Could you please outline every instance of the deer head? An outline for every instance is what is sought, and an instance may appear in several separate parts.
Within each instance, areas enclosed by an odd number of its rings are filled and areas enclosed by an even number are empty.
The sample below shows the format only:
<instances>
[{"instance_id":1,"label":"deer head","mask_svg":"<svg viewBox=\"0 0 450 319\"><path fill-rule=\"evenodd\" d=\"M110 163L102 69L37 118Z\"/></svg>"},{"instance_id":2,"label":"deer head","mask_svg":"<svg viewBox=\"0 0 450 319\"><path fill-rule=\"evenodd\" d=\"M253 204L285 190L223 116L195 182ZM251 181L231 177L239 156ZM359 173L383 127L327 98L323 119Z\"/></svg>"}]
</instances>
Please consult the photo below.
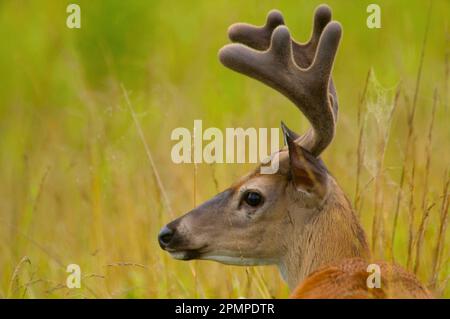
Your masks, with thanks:
<instances>
[{"instance_id":1,"label":"deer head","mask_svg":"<svg viewBox=\"0 0 450 319\"><path fill-rule=\"evenodd\" d=\"M323 5L316 9L311 39L304 45L293 40L280 12L273 9L268 15L266 24L261 27L240 23L232 25L228 30L229 38L235 43L224 46L219 53L220 61L229 68L258 80L280 92L293 102L311 123L312 128L301 137L282 124L286 146L270 159L279 162L279 169L276 174L264 175L257 169L208 201L163 227L159 235L160 247L179 260L202 259L237 265L277 265L292 289L306 276L314 270L323 265L345 257L365 257L368 253L365 236L345 195L319 157L334 138L338 109L338 101L331 77L332 66L341 36L341 25L337 22L331 22L331 10Z\"/></svg>"}]
</instances>

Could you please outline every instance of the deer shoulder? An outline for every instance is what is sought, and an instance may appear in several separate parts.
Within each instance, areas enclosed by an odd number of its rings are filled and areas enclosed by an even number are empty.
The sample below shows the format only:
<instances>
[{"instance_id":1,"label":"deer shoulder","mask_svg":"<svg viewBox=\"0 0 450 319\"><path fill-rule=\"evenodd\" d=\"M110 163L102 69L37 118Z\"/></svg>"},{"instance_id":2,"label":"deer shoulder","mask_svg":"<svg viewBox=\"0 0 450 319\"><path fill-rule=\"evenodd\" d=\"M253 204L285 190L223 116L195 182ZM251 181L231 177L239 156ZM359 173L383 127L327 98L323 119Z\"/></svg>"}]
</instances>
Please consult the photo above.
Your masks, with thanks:
<instances>
[{"instance_id":1,"label":"deer shoulder","mask_svg":"<svg viewBox=\"0 0 450 319\"><path fill-rule=\"evenodd\" d=\"M415 276L396 264L381 261L376 263L380 268L381 284L379 288L369 288L367 284L367 279L371 272L367 272L367 268L370 262L360 258L353 258L343 260L339 263L323 267L314 272L303 281L291 294L291 298L300 299L359 298L377 299L382 298L399 298L403 299L416 298L432 298L431 293L417 280Z\"/></svg>"}]
</instances>

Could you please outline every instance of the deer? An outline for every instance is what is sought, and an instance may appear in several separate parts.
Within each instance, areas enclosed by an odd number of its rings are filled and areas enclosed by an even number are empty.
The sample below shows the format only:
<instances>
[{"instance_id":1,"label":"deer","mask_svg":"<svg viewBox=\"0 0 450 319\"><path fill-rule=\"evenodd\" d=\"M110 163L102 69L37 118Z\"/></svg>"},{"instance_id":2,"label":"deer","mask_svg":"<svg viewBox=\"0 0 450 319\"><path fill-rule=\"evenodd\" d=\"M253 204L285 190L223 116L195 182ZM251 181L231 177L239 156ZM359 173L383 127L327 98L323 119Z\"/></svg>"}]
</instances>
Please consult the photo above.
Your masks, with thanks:
<instances>
[{"instance_id":1,"label":"deer","mask_svg":"<svg viewBox=\"0 0 450 319\"><path fill-rule=\"evenodd\" d=\"M228 30L228 36L233 43L226 45L219 50L219 59L223 65L237 72L257 80L274 89L289 99L310 122L311 128L302 135L298 135L281 122L285 145L270 157L270 161L278 161L278 171L273 174L261 174L259 167L237 181L221 193L163 227L158 235L159 246L174 258L180 260L211 260L225 264L246 266L275 265L288 285L293 298L432 298L431 293L418 280L415 276L398 265L382 261L374 262L380 267L381 287L369 288L367 281L369 274L367 268L373 262L365 234L348 198L320 157L334 138L338 115L338 97L331 75L342 32L341 23L331 20L331 9L326 5L321 5L315 9L312 35L307 43L299 43L292 38L280 10L269 11L265 25L257 26L244 23L233 24Z\"/></svg>"}]
</instances>

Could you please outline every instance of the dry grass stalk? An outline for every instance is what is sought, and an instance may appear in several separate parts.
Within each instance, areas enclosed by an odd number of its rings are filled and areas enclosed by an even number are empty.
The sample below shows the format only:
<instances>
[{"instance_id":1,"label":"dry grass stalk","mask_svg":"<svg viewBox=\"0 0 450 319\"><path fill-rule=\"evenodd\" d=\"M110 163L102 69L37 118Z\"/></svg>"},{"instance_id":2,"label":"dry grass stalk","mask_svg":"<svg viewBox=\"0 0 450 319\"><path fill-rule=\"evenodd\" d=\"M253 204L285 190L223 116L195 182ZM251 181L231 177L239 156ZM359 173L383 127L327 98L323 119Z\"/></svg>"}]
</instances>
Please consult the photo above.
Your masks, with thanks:
<instances>
[{"instance_id":1,"label":"dry grass stalk","mask_svg":"<svg viewBox=\"0 0 450 319\"><path fill-rule=\"evenodd\" d=\"M256 286L260 294L260 298L272 298L272 296L269 289L267 284L258 268L254 267L253 270L256 280Z\"/></svg>"},{"instance_id":2,"label":"dry grass stalk","mask_svg":"<svg viewBox=\"0 0 450 319\"><path fill-rule=\"evenodd\" d=\"M399 186L394 213L394 217L392 233L391 240L391 255L393 260L395 260L394 251L394 246L397 226L400 206L402 198L403 187L405 175L405 169L409 152L411 140L414 133L414 122L416 111L417 102L421 79L424 60L426 43L428 38L429 28L431 17L432 5L432 1L430 1L424 37L422 47L419 66L416 81L413 101L411 110L408 116L408 130L404 153L404 156L402 165L402 169Z\"/></svg>"},{"instance_id":3,"label":"dry grass stalk","mask_svg":"<svg viewBox=\"0 0 450 319\"><path fill-rule=\"evenodd\" d=\"M426 156L425 174L423 187L422 205L421 203L422 216L419 228L416 237L416 256L414 268L414 272L417 273L419 269L420 265L421 255L421 250L426 227L427 221L431 210L434 204L428 207L427 198L429 190L429 180L431 160L432 148L432 138L435 119L436 109L438 96L437 89L435 89L434 94L433 105L431 117L430 124L427 137Z\"/></svg>"},{"instance_id":4,"label":"dry grass stalk","mask_svg":"<svg viewBox=\"0 0 450 319\"><path fill-rule=\"evenodd\" d=\"M440 262L445 244L445 237L448 221L448 215L450 199L450 195L449 190L450 182L449 169L445 173L445 180L443 189L441 206L440 215L440 219L438 235L436 241L435 248L433 254L432 271L429 284L432 289L436 287L438 279Z\"/></svg>"},{"instance_id":5,"label":"dry grass stalk","mask_svg":"<svg viewBox=\"0 0 450 319\"><path fill-rule=\"evenodd\" d=\"M126 103L131 114L137 131L140 139L145 149L146 155L151 167L153 173L154 181L157 186L157 198L160 199L162 198L170 217L173 218L173 211L166 191L163 185L158 171L154 162L152 154L148 145L145 138L143 131L137 118L133 108L127 92L123 84L121 84L121 87ZM165 293L167 297L170 297L170 293L168 285L167 273L165 271L165 282L164 280ZM167 259L164 256L162 259L164 268L166 268ZM162 225L162 217L159 213L159 221Z\"/></svg>"},{"instance_id":6,"label":"dry grass stalk","mask_svg":"<svg viewBox=\"0 0 450 319\"><path fill-rule=\"evenodd\" d=\"M38 208L38 205L40 201L46 180L48 176L49 170L50 172L50 167L48 166L45 170L45 171L40 181L38 189L38 192L34 201L33 208L33 213L37 212Z\"/></svg>"},{"instance_id":7,"label":"dry grass stalk","mask_svg":"<svg viewBox=\"0 0 450 319\"><path fill-rule=\"evenodd\" d=\"M411 174L409 184L409 192L408 215L408 237L407 254L407 258L406 267L410 270L411 266L413 255L414 230L415 208L414 201L415 181L416 159L414 147L416 138L413 138L412 166L411 170Z\"/></svg>"},{"instance_id":8,"label":"dry grass stalk","mask_svg":"<svg viewBox=\"0 0 450 319\"><path fill-rule=\"evenodd\" d=\"M142 268L147 269L148 267L142 264L129 262L116 262L114 263L110 263L105 266L110 267L129 267L129 266Z\"/></svg>"},{"instance_id":9,"label":"dry grass stalk","mask_svg":"<svg viewBox=\"0 0 450 319\"><path fill-rule=\"evenodd\" d=\"M194 290L195 298L199 298L199 289L198 268L197 261L193 261L190 266L194 279ZM197 205L197 187L198 169L196 161L194 159L193 164L193 207L195 208ZM195 154L195 147L196 143L195 142L197 133L195 128L195 126L193 130L192 141L192 149L191 154Z\"/></svg>"},{"instance_id":10,"label":"dry grass stalk","mask_svg":"<svg viewBox=\"0 0 450 319\"><path fill-rule=\"evenodd\" d=\"M362 163L364 156L363 134L364 130L364 121L362 121L363 106L365 102L366 98L367 89L369 81L372 71L372 69L369 69L366 78L363 91L359 100L358 107L357 119L359 131L357 149L357 157L356 174L356 178L354 198L354 208L358 216L360 215L360 206L359 208L360 202L360 177L361 173Z\"/></svg>"},{"instance_id":11,"label":"dry grass stalk","mask_svg":"<svg viewBox=\"0 0 450 319\"><path fill-rule=\"evenodd\" d=\"M450 48L447 48L447 51L445 55L445 69L444 86L444 90L443 90L445 95L444 97L444 101L445 111L448 111L449 95L449 85L450 65ZM450 42L450 35L447 31L446 35L447 39L447 44L449 44Z\"/></svg>"},{"instance_id":12,"label":"dry grass stalk","mask_svg":"<svg viewBox=\"0 0 450 319\"><path fill-rule=\"evenodd\" d=\"M11 295L14 289L14 285L20 286L18 280L19 273L21 269L24 264L28 264L31 265L31 263L30 259L26 256L24 256L17 265L14 270L12 277L11 277L7 295L7 298L11 297Z\"/></svg>"},{"instance_id":13,"label":"dry grass stalk","mask_svg":"<svg viewBox=\"0 0 450 319\"><path fill-rule=\"evenodd\" d=\"M147 157L150 163L154 178L157 186L158 186L158 190L164 201L166 207L172 218L173 212L166 191L163 185L158 171L155 164L149 147L147 143L142 129L137 118L129 98L128 93L122 83L121 86L125 100L131 114L139 136L144 146Z\"/></svg>"}]
</instances>

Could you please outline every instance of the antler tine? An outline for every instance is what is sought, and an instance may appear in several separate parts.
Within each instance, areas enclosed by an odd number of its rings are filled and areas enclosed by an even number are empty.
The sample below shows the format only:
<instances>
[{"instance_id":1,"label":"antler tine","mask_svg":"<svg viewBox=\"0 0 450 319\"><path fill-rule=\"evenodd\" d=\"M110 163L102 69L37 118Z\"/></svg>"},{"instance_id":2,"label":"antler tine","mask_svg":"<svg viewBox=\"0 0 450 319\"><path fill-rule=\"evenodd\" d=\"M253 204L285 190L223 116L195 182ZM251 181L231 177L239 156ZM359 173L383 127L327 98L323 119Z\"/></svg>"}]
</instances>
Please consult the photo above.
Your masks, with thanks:
<instances>
[{"instance_id":1,"label":"antler tine","mask_svg":"<svg viewBox=\"0 0 450 319\"><path fill-rule=\"evenodd\" d=\"M248 40L250 34L267 34L254 27L241 24L231 28L234 39L238 33L246 43L252 43L253 48L237 43L227 45L220 50L219 57L224 65L236 71L254 78L274 88L290 99L301 110L311 123L313 130L301 137L299 143L317 157L329 144L334 136L335 125L334 106L338 102L332 90L329 98L329 86L331 70L341 35L341 25L335 21L327 24L321 33L313 61L308 68L301 68L294 60L292 40L287 27L280 25L276 27L272 34L269 48L265 52L254 49L263 47L265 41L262 37L258 40ZM315 47L316 33L322 30L323 22L327 19L326 10L320 7L316 12L314 33L309 44L298 46L305 49L303 54L310 59L309 48ZM247 31L239 33L238 29Z\"/></svg>"},{"instance_id":2,"label":"antler tine","mask_svg":"<svg viewBox=\"0 0 450 319\"><path fill-rule=\"evenodd\" d=\"M231 41L244 44L254 49L259 50L266 50L270 45L270 41L273 31L276 27L280 25L284 25L284 19L280 11L276 10L272 10L267 14L266 24L260 27L252 25L245 23L237 23L230 26L228 30L228 35Z\"/></svg>"},{"instance_id":3,"label":"antler tine","mask_svg":"<svg viewBox=\"0 0 450 319\"><path fill-rule=\"evenodd\" d=\"M293 40L293 44L294 58L296 62L300 67L305 68L309 67L313 60L320 37L323 31L326 26L331 20L332 15L331 10L327 5L321 5L316 8L314 16L313 29L311 36L309 41L303 44L297 42Z\"/></svg>"}]
</instances>

